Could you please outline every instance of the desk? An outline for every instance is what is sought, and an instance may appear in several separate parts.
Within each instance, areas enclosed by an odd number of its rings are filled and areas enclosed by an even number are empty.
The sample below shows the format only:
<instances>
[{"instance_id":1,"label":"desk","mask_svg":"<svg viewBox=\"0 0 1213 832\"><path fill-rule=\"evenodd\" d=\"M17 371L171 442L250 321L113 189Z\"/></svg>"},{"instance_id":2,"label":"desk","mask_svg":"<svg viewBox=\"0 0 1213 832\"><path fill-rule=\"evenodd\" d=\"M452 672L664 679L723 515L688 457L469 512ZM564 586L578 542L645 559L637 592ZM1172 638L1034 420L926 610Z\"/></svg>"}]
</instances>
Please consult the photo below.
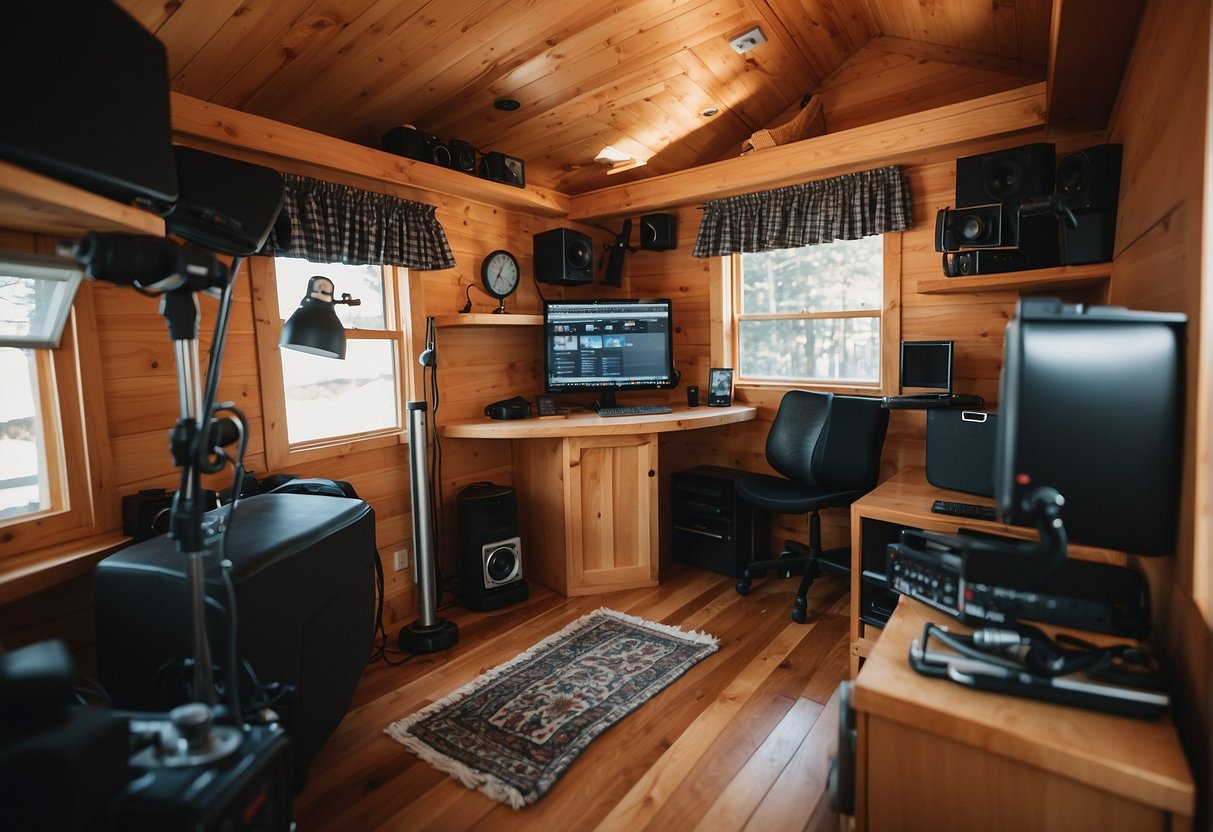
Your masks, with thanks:
<instances>
[{"instance_id":1,"label":"desk","mask_svg":"<svg viewBox=\"0 0 1213 832\"><path fill-rule=\"evenodd\" d=\"M856 829L883 832L938 830L1109 832L1136 830L1192 830L1196 791L1171 720L1140 720L998 694L973 691L947 680L927 678L913 671L906 659L910 641L920 636L926 620L944 624L959 633L970 629L907 597L902 598L854 683L852 703L857 715Z\"/></svg>"},{"instance_id":2,"label":"desk","mask_svg":"<svg viewBox=\"0 0 1213 832\"><path fill-rule=\"evenodd\" d=\"M512 448L513 484L519 495L519 522L525 574L568 597L657 585L658 581L659 542L657 435L662 433L707 428L752 420L758 415L755 406L735 406L720 408L675 406L672 413L630 417L601 417L593 413L571 413L568 417L502 421L481 419L448 424L438 429L443 438L514 440Z\"/></svg>"},{"instance_id":3,"label":"desk","mask_svg":"<svg viewBox=\"0 0 1213 832\"><path fill-rule=\"evenodd\" d=\"M915 468L900 472L851 505L852 570L851 580L851 676L855 676L863 659L868 656L881 630L869 612L870 604L883 593L887 545L897 541L901 529L908 528L953 534L960 528L1023 539L1037 539L1036 530L1004 525L1000 523L933 513L930 508L935 499L993 506L993 500L975 495L938 488L927 483L923 468ZM1125 565L1128 559L1123 553L1085 546L1069 545L1068 557Z\"/></svg>"}]
</instances>

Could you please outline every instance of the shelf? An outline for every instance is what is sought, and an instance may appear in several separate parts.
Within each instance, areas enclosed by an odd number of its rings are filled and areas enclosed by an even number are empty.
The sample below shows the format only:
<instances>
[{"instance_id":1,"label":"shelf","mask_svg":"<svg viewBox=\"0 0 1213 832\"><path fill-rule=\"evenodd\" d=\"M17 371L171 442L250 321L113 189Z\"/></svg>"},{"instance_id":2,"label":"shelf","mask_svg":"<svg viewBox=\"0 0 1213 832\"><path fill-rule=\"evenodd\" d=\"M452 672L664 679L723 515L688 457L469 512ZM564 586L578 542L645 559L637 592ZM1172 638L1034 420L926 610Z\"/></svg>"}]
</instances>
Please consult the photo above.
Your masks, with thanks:
<instances>
[{"instance_id":1,"label":"shelf","mask_svg":"<svg viewBox=\"0 0 1213 832\"><path fill-rule=\"evenodd\" d=\"M1096 287L1108 282L1111 275L1111 263L1099 263L1027 271L960 277L945 277L919 280L917 291L921 294L939 294L993 291L1036 292Z\"/></svg>"},{"instance_id":2,"label":"shelf","mask_svg":"<svg viewBox=\"0 0 1213 832\"><path fill-rule=\"evenodd\" d=\"M507 313L503 314L485 313L468 313L439 316L434 317L434 324L438 327L479 326L532 326L543 325L543 315Z\"/></svg>"},{"instance_id":3,"label":"shelf","mask_svg":"<svg viewBox=\"0 0 1213 832\"><path fill-rule=\"evenodd\" d=\"M164 236L165 230L164 221L152 213L123 204L7 162L0 161L0 228L69 236L75 236L88 231L108 232L112 231L133 232Z\"/></svg>"}]
</instances>

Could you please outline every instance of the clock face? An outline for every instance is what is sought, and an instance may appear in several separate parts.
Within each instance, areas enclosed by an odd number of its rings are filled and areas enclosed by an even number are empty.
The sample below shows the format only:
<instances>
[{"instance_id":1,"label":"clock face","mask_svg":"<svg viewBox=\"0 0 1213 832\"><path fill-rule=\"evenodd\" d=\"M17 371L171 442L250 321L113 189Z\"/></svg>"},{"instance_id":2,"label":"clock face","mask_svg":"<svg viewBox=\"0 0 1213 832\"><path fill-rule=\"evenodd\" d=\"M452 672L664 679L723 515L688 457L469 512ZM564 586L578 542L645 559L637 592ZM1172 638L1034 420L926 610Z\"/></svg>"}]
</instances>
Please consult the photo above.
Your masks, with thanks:
<instances>
[{"instance_id":1,"label":"clock face","mask_svg":"<svg viewBox=\"0 0 1213 832\"><path fill-rule=\"evenodd\" d=\"M520 276L519 264L515 257L507 251L499 250L491 253L484 260L482 266L482 282L487 292L498 298L505 298L516 290L519 284Z\"/></svg>"}]
</instances>

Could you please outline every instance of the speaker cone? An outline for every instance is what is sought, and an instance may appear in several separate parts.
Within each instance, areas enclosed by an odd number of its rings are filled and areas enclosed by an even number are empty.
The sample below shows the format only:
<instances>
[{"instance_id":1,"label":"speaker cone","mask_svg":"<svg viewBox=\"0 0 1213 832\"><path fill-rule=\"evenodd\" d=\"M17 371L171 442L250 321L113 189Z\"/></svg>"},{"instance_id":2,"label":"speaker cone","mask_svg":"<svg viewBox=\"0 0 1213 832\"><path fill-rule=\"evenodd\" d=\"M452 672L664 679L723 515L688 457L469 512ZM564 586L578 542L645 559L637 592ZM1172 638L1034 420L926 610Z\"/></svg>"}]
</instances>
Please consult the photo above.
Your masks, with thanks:
<instances>
[{"instance_id":1,"label":"speaker cone","mask_svg":"<svg viewBox=\"0 0 1213 832\"><path fill-rule=\"evenodd\" d=\"M584 269L589 267L592 263L593 256L589 245L583 239L575 238L569 241L566 251L566 256L569 263L572 267L579 269Z\"/></svg>"}]
</instances>

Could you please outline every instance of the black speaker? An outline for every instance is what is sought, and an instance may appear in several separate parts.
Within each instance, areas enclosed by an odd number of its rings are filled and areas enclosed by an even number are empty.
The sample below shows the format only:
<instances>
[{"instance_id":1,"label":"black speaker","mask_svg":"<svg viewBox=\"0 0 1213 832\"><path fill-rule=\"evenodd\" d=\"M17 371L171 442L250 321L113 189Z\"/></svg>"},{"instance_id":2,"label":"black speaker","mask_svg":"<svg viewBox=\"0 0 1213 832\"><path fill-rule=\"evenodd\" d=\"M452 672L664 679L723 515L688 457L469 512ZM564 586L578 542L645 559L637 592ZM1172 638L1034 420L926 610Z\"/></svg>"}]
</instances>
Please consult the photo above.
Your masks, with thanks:
<instances>
[{"instance_id":1,"label":"black speaker","mask_svg":"<svg viewBox=\"0 0 1213 832\"><path fill-rule=\"evenodd\" d=\"M381 145L383 150L415 160L428 162L432 162L431 146L439 142L437 137L409 126L400 126L386 132L381 138Z\"/></svg>"},{"instance_id":2,"label":"black speaker","mask_svg":"<svg viewBox=\"0 0 1213 832\"><path fill-rule=\"evenodd\" d=\"M44 0L40 2L5 4L5 25L0 28L0 78L0 158L123 202L138 198L157 203L172 203L179 193L172 147L167 58L163 44L113 1Z\"/></svg>"},{"instance_id":3,"label":"black speaker","mask_svg":"<svg viewBox=\"0 0 1213 832\"><path fill-rule=\"evenodd\" d=\"M956 209L945 208L938 211L935 230L937 251L957 251L962 248L977 247L991 247L1004 245L1003 234L1003 206L996 204L974 206Z\"/></svg>"},{"instance_id":4,"label":"black speaker","mask_svg":"<svg viewBox=\"0 0 1213 832\"><path fill-rule=\"evenodd\" d=\"M1062 225L1063 262L1070 264L1109 262L1113 258L1123 146L1119 144L1101 144L1064 156L1058 164L1056 180L1056 193L1075 215L1077 227Z\"/></svg>"},{"instance_id":5,"label":"black speaker","mask_svg":"<svg viewBox=\"0 0 1213 832\"><path fill-rule=\"evenodd\" d=\"M1020 246L1012 249L993 248L968 250L945 254L943 261L943 275L950 277L1000 273L1055 267L1062 264L1058 239L1058 221L1053 215L1036 215L1021 218L1020 223Z\"/></svg>"},{"instance_id":6,"label":"black speaker","mask_svg":"<svg viewBox=\"0 0 1213 832\"><path fill-rule=\"evenodd\" d=\"M670 250L676 248L677 218L676 214L662 213L641 216L640 239L640 245L642 249L656 251Z\"/></svg>"},{"instance_id":7,"label":"black speaker","mask_svg":"<svg viewBox=\"0 0 1213 832\"><path fill-rule=\"evenodd\" d=\"M524 161L497 151L493 151L483 155L480 161L480 177L522 188L525 188L525 165Z\"/></svg>"},{"instance_id":8,"label":"black speaker","mask_svg":"<svg viewBox=\"0 0 1213 832\"><path fill-rule=\"evenodd\" d=\"M260 250L278 218L284 199L284 182L281 175L273 169L186 147L175 147L177 174L180 195L177 202L163 214L168 231L217 252L237 256L249 256Z\"/></svg>"},{"instance_id":9,"label":"black speaker","mask_svg":"<svg viewBox=\"0 0 1213 832\"><path fill-rule=\"evenodd\" d=\"M1052 194L1054 185L1055 149L1052 143L1036 143L999 151L959 158L956 163L956 207L961 208L999 203L1002 207L1002 229L1000 245L1013 247L1019 244L1019 207L1025 200Z\"/></svg>"},{"instance_id":10,"label":"black speaker","mask_svg":"<svg viewBox=\"0 0 1213 832\"><path fill-rule=\"evenodd\" d=\"M936 487L993 497L994 493L993 472L998 417L996 413L950 409L928 410L926 434L926 477L928 482Z\"/></svg>"},{"instance_id":11,"label":"black speaker","mask_svg":"<svg viewBox=\"0 0 1213 832\"><path fill-rule=\"evenodd\" d=\"M477 167L477 157L475 148L465 141L452 139L448 143L450 158L449 162L451 168L469 174L475 174Z\"/></svg>"},{"instance_id":12,"label":"black speaker","mask_svg":"<svg viewBox=\"0 0 1213 832\"><path fill-rule=\"evenodd\" d=\"M592 282L593 273L593 255L592 242L589 236L571 228L557 228L534 235L533 240L533 260L536 280L543 283L570 285L578 285Z\"/></svg>"},{"instance_id":13,"label":"black speaker","mask_svg":"<svg viewBox=\"0 0 1213 832\"><path fill-rule=\"evenodd\" d=\"M472 610L492 610L523 601L529 597L529 591L522 574L521 542L518 535L516 494L513 488L489 483L477 483L464 488L458 495L460 570L460 598L464 606Z\"/></svg>"}]
</instances>

